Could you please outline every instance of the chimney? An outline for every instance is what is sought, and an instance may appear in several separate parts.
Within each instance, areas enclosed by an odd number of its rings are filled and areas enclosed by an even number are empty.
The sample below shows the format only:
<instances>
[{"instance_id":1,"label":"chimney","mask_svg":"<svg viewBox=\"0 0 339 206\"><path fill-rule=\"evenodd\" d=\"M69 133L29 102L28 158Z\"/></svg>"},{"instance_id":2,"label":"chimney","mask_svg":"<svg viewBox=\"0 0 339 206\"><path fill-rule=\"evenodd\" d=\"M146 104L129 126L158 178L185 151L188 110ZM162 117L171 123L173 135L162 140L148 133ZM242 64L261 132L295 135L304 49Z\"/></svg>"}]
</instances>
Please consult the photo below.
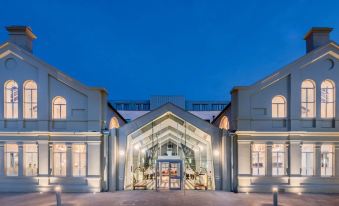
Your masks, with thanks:
<instances>
[{"instance_id":1,"label":"chimney","mask_svg":"<svg viewBox=\"0 0 339 206\"><path fill-rule=\"evenodd\" d=\"M33 46L32 43L35 38L36 40L36 36L33 33L30 27L26 26L9 26L5 28L8 32L9 36L9 42L13 43L22 48L32 53Z\"/></svg>"},{"instance_id":2,"label":"chimney","mask_svg":"<svg viewBox=\"0 0 339 206\"><path fill-rule=\"evenodd\" d=\"M306 52L308 53L315 49L325 45L330 42L330 33L333 29L332 28L324 27L314 27L305 35L304 40L306 40Z\"/></svg>"}]
</instances>

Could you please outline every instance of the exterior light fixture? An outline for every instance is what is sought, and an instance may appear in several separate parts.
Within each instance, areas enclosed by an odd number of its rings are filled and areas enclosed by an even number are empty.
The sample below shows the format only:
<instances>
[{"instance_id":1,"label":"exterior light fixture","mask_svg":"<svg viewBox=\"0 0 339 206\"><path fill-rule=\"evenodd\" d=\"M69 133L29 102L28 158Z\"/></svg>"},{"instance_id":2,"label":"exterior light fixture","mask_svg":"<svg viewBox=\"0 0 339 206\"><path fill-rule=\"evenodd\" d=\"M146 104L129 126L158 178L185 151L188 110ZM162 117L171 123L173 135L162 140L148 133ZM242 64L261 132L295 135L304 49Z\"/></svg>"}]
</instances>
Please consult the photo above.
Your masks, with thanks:
<instances>
[{"instance_id":1,"label":"exterior light fixture","mask_svg":"<svg viewBox=\"0 0 339 206\"><path fill-rule=\"evenodd\" d=\"M61 206L62 205L61 198L61 187L60 186L56 186L55 188L56 196L56 204L57 206Z\"/></svg>"},{"instance_id":2,"label":"exterior light fixture","mask_svg":"<svg viewBox=\"0 0 339 206\"><path fill-rule=\"evenodd\" d=\"M124 156L125 154L124 150L120 150L119 152L120 156Z\"/></svg>"},{"instance_id":3,"label":"exterior light fixture","mask_svg":"<svg viewBox=\"0 0 339 206\"><path fill-rule=\"evenodd\" d=\"M273 190L273 206L278 206L278 187L273 187L272 192Z\"/></svg>"},{"instance_id":4,"label":"exterior light fixture","mask_svg":"<svg viewBox=\"0 0 339 206\"><path fill-rule=\"evenodd\" d=\"M140 148L140 144L138 143L134 145L134 149L137 150L141 149Z\"/></svg>"},{"instance_id":5,"label":"exterior light fixture","mask_svg":"<svg viewBox=\"0 0 339 206\"><path fill-rule=\"evenodd\" d=\"M220 153L219 150L214 150L213 152L214 156L219 156Z\"/></svg>"}]
</instances>

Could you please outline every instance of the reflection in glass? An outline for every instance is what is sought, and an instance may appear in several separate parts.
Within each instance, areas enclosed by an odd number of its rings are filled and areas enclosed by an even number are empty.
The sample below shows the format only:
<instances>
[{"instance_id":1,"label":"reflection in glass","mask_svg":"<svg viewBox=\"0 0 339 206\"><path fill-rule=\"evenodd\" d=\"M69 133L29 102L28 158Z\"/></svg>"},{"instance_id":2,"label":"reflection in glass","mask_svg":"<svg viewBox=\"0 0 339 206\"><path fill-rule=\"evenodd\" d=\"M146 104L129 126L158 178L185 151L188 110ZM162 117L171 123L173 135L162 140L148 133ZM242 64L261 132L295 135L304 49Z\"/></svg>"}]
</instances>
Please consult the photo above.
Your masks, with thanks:
<instances>
[{"instance_id":1,"label":"reflection in glass","mask_svg":"<svg viewBox=\"0 0 339 206\"><path fill-rule=\"evenodd\" d=\"M38 151L37 144L25 144L24 147L24 172L26 176L35 176L37 175L38 167Z\"/></svg>"}]
</instances>

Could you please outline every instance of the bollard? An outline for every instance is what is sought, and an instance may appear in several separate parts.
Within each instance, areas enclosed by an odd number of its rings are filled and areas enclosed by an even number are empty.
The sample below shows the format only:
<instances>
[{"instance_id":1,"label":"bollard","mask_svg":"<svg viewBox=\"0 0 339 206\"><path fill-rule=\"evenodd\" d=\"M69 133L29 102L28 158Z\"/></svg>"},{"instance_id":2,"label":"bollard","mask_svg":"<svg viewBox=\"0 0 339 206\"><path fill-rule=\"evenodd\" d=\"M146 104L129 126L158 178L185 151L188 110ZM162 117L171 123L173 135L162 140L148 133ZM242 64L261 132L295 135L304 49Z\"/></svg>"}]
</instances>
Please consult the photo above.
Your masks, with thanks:
<instances>
[{"instance_id":1,"label":"bollard","mask_svg":"<svg viewBox=\"0 0 339 206\"><path fill-rule=\"evenodd\" d=\"M62 187L58 186L55 188L56 194L56 201L57 205L56 203L57 206L62 206L61 197L61 188Z\"/></svg>"},{"instance_id":2,"label":"bollard","mask_svg":"<svg viewBox=\"0 0 339 206\"><path fill-rule=\"evenodd\" d=\"M273 189L273 206L278 206L278 189L279 188L275 187Z\"/></svg>"}]
</instances>

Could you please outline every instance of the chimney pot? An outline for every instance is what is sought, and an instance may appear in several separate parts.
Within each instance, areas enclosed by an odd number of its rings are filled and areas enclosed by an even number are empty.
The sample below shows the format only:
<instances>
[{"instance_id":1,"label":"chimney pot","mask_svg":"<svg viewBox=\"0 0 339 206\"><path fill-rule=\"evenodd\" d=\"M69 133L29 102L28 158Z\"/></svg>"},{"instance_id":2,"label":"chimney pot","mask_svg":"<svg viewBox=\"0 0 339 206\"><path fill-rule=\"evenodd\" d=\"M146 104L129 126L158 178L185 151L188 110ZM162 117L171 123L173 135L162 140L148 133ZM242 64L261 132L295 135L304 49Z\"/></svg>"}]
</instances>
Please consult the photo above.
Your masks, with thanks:
<instances>
[{"instance_id":1,"label":"chimney pot","mask_svg":"<svg viewBox=\"0 0 339 206\"><path fill-rule=\"evenodd\" d=\"M32 45L33 40L37 38L32 31L30 27L26 26L9 26L5 28L8 32L9 38L9 42L13 43L22 48L32 53L33 47L33 43Z\"/></svg>"},{"instance_id":2,"label":"chimney pot","mask_svg":"<svg viewBox=\"0 0 339 206\"><path fill-rule=\"evenodd\" d=\"M306 42L306 52L308 53L315 49L325 45L329 43L330 41L330 33L333 29L334 28L324 27L312 27L309 32L305 35L304 39Z\"/></svg>"}]
</instances>

